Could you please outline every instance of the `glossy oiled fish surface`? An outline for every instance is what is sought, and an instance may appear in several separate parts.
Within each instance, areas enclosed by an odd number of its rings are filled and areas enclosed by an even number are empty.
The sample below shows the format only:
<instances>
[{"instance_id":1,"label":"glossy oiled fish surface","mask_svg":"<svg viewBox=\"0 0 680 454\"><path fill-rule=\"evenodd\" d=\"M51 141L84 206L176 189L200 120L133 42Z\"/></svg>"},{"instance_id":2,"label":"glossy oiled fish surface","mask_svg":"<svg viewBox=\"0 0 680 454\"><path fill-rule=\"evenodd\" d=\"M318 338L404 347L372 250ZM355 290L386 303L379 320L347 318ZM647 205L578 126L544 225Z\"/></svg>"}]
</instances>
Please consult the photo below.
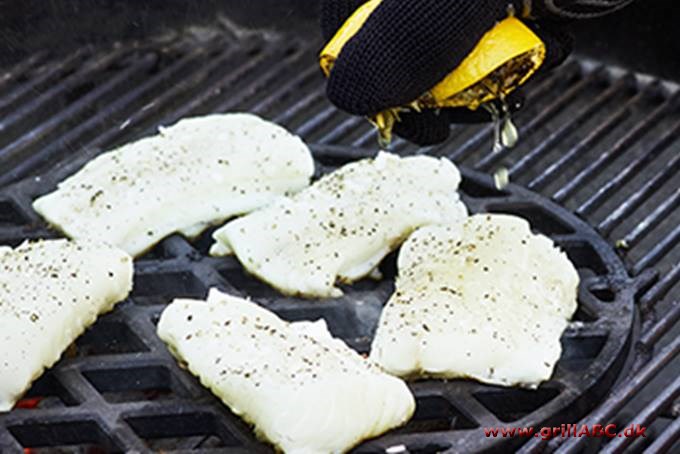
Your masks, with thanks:
<instances>
[{"instance_id":1,"label":"glossy oiled fish surface","mask_svg":"<svg viewBox=\"0 0 680 454\"><path fill-rule=\"evenodd\" d=\"M467 212L457 193L460 177L458 170L448 159L423 156L401 158L392 154L381 152L376 158L366 159L346 165L322 178L311 186L292 197L279 199L270 206L229 223L213 234L217 242L210 251L214 256L233 252L248 270L284 293L314 297L338 297L341 293L335 281L352 282L370 274L387 254L401 244L412 231L421 226L455 221L466 216Z\"/></svg>"},{"instance_id":2,"label":"glossy oiled fish surface","mask_svg":"<svg viewBox=\"0 0 680 454\"><path fill-rule=\"evenodd\" d=\"M257 304L212 290L207 301L177 299L164 310L158 325L158 334L168 345L175 356L179 359L236 414L253 424L257 434L288 453L321 454L343 452L362 440L378 435L407 421L414 411L414 399L404 382L383 372L329 333L323 321L287 323Z\"/></svg>"},{"instance_id":3,"label":"glossy oiled fish surface","mask_svg":"<svg viewBox=\"0 0 680 454\"><path fill-rule=\"evenodd\" d=\"M124 299L132 288L132 259L123 251L96 243L75 243L65 240L48 240L36 242L27 242L16 248L0 247L0 411L9 410L34 379L58 360L62 353L101 313L111 310L116 303Z\"/></svg>"},{"instance_id":4,"label":"glossy oiled fish surface","mask_svg":"<svg viewBox=\"0 0 680 454\"><path fill-rule=\"evenodd\" d=\"M190 237L198 234L208 226L262 207L283 194L295 192L307 186L313 171L313 160L307 147L302 141L279 126L249 114L224 114L185 119L170 127L161 129L157 135L131 143L101 155L86 165L79 172L58 184L58 190L35 201L34 208L48 221L74 239L92 238L104 240L125 250L132 255L139 255L167 235L178 232Z\"/></svg>"},{"instance_id":5,"label":"glossy oiled fish surface","mask_svg":"<svg viewBox=\"0 0 680 454\"><path fill-rule=\"evenodd\" d=\"M372 347L371 358L391 373L402 376L470 377L490 384L534 387L550 377L561 352L560 338L577 306L578 274L568 258L546 236L533 234L524 219L507 215L474 215L460 225L426 227L415 232L403 246L399 254L396 290L383 311Z\"/></svg>"}]
</instances>

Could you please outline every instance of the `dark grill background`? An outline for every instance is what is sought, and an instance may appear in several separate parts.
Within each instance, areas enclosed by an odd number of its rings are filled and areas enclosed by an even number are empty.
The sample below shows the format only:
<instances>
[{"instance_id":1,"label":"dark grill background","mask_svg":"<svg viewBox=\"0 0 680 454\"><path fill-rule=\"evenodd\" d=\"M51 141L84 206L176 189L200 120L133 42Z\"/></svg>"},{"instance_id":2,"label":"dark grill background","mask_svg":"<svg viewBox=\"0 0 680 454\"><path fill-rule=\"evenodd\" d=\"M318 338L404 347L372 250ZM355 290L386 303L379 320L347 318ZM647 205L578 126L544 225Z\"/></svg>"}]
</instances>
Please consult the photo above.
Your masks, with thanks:
<instances>
[{"instance_id":1,"label":"dark grill background","mask_svg":"<svg viewBox=\"0 0 680 454\"><path fill-rule=\"evenodd\" d=\"M632 318L623 301L636 291L641 329L633 334L632 354L616 389L587 420L652 425L649 439L635 441L630 451L669 451L680 435L679 408L680 304L677 299L680 276L680 182L680 115L677 85L581 58L572 60L551 75L530 85L527 108L516 117L521 139L518 148L492 156L490 126L455 127L449 143L423 151L397 140L395 152L446 155L468 168L488 172L503 164L511 169L511 180L552 199L584 219L618 248L631 276L603 272L619 278L598 281L596 269L588 292L598 301L613 300L623 312L605 316L630 329ZM224 23L218 27L188 29L154 38L112 45L81 46L65 55L47 49L29 54L0 70L0 187L0 244L18 244L22 239L50 236L30 208L30 198L54 188L54 184L100 151L152 133L159 124L169 124L184 116L247 109L284 125L310 142L324 171L375 150L375 138L365 121L340 113L326 102L315 56L319 43L280 35L248 32ZM36 410L19 410L0 416L0 448L93 444L108 450L187 449L229 446L229 452L254 452L249 430L235 418L224 418L226 412L196 381L178 369L151 332L161 306L175 296L202 296L209 285L245 292L266 301L267 288L242 274L239 266L203 258L209 243L207 233L193 247L180 237L170 237L139 263L135 295L80 338L76 351L40 379L29 394L46 397ZM468 444L457 450L469 450L484 444L483 435L465 436L465 430L500 421L514 425L520 417L551 417L551 402L562 401L549 387L531 396L517 391L509 406L495 404L509 395L459 403L440 397L424 384L418 400L423 412L405 429L418 452L430 452L450 446L426 430L452 430ZM284 300L279 308L288 319L326 317L335 332L360 350L366 348L376 307L389 291L389 283L361 282L351 295L367 301L365 314L338 303L325 309ZM523 192L501 196L475 173L468 172L467 191L483 209L500 196L500 209L514 211L538 221L537 229L561 236L566 214ZM577 356L568 361L601 362L616 360L603 357L604 342L581 342ZM585 402L557 417L557 423L576 421L566 415L583 412L600 401L601 388ZM581 439L564 443L560 449L573 452L596 441ZM557 449L561 439L548 444L533 440L524 450ZM584 259L597 269L597 254L608 254L595 248ZM579 316L586 324L601 315L596 308ZM618 453L628 441L618 438L606 448ZM619 349L625 350L627 335L617 331ZM607 367L610 376L619 367Z\"/></svg>"}]
</instances>

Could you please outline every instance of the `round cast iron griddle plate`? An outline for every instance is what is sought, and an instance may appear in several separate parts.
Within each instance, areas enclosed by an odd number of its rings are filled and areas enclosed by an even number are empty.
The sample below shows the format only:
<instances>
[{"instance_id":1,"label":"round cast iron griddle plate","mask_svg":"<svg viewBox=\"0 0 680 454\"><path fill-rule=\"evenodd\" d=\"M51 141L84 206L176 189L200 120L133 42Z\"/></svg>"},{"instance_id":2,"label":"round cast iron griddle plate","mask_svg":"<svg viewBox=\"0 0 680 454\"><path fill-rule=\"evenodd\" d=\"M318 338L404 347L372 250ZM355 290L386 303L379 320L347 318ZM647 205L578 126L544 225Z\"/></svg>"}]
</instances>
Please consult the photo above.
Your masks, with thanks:
<instances>
[{"instance_id":1,"label":"round cast iron griddle plate","mask_svg":"<svg viewBox=\"0 0 680 454\"><path fill-rule=\"evenodd\" d=\"M618 377L629 349L635 316L634 305L635 283L630 280L623 264L607 242L587 224L566 210L537 194L514 185L498 191L489 176L462 167L463 181L461 189L463 199L471 213L507 213L521 216L529 221L534 232L547 235L566 252L578 270L581 280L579 291L579 308L570 327L562 337L563 352L552 379L535 390L497 387L466 380L428 380L410 383L417 400L417 409L413 419L404 427L357 447L355 453L383 452L390 447L404 445L409 452L439 452L449 449L453 452L473 452L508 448L522 439L486 438L483 427L537 427L574 422L596 404ZM367 352L382 306L392 293L396 254L392 254L380 265L385 278L380 282L364 281L344 288L345 295L338 300L324 302L265 296L258 291L257 301L287 319L309 318L303 314L308 311L325 318L331 330L361 352ZM347 160L347 151L316 147L315 154L318 160L332 165L324 169L324 174ZM268 293L264 288L256 285L264 293Z\"/></svg>"},{"instance_id":2,"label":"round cast iron griddle plate","mask_svg":"<svg viewBox=\"0 0 680 454\"><path fill-rule=\"evenodd\" d=\"M181 369L155 334L155 323L167 303L175 297L204 298L210 286L248 297L289 320L324 318L333 334L361 352L367 352L383 305L392 294L396 252L381 263L384 279L377 281L367 279L345 287L342 298L320 301L286 297L245 273L236 259L207 257L211 231L191 243L178 235L168 238L135 263L135 286L131 297L102 318L77 341L77 355L57 362L33 387L27 396L47 396L41 408L0 414L0 447L55 446L78 443L80 432L85 443L93 443L112 451L238 447L244 452L271 452L270 447L257 441L248 427L186 371ZM496 387L465 380L444 381L433 380L410 383L417 400L417 412L407 425L354 448L356 453L384 453L389 446L404 445L410 453L467 452L507 449L522 439L486 438L482 427L558 425L575 421L588 411L608 391L619 374L630 346L634 322L634 296L638 283L630 279L615 252L591 227L564 209L534 193L513 185L499 192L488 176L461 168L464 177L460 192L472 213L497 212L517 214L529 220L534 231L548 235L565 250L581 275L578 311L574 323L562 336L563 353L552 379L535 390ZM0 244L16 244L26 238L54 236L30 209L30 200L54 188L56 182L80 166L76 163L39 180L27 179L0 192L0 199L12 200L24 226L0 228ZM325 173L340 165L367 156L367 150L313 146L319 171ZM84 427L88 430L74 432L70 427Z\"/></svg>"},{"instance_id":3,"label":"round cast iron griddle plate","mask_svg":"<svg viewBox=\"0 0 680 454\"><path fill-rule=\"evenodd\" d=\"M579 271L581 282L579 290L579 308L572 324L562 337L563 352L552 379L535 390L496 387L466 380L429 380L410 383L418 403L416 414L407 425L357 447L355 453L384 453L387 448L404 445L409 452L474 452L509 448L513 439L486 438L483 427L537 427L574 422L596 404L611 387L621 371L630 345L635 317L634 304L635 284L629 277L622 262L609 245L587 224L566 210L537 194L514 185L499 192L488 175L463 168L462 196L471 213L507 213L521 216L529 221L534 232L547 235L566 252ZM265 284L243 274L236 259L214 262L231 285L223 288L250 296L257 302L289 320L324 318L332 332L360 352L367 352L382 308L393 291L393 281L396 274L396 252L381 263L382 281L365 280L343 288L344 296L335 300L315 301L281 296ZM359 157L333 147L315 147L315 155L324 174Z\"/></svg>"},{"instance_id":4,"label":"round cast iron griddle plate","mask_svg":"<svg viewBox=\"0 0 680 454\"><path fill-rule=\"evenodd\" d=\"M568 211L537 194L514 185L498 192L489 176L462 167L463 181L461 189L463 199L471 213L509 213L528 219L534 232L547 235L566 252L578 270L581 281L579 288L579 307L573 322L561 338L563 351L552 378L535 390L491 386L468 380L439 381L432 380L410 383L419 403L425 401L427 405L419 407L413 422L406 426L356 449L357 453L383 452L392 446L405 444L409 452L471 452L504 450L522 444L522 439L486 437L483 427L535 427L537 431L543 426L559 426L564 423L575 422L595 405L610 389L621 371L630 347L635 319L634 300L636 285L628 276L624 265L608 243L587 224ZM412 433L410 426L420 427L419 433Z\"/></svg>"}]
</instances>

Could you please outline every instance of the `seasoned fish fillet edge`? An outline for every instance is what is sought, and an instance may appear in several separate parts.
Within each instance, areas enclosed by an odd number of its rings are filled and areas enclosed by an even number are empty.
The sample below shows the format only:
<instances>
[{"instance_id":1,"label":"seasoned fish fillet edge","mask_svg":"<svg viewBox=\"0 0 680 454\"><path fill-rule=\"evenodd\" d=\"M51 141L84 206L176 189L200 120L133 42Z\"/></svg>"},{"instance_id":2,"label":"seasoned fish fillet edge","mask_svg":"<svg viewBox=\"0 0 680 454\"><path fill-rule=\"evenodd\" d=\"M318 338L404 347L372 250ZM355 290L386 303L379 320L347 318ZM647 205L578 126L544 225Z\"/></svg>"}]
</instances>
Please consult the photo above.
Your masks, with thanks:
<instances>
[{"instance_id":1,"label":"seasoned fish fillet edge","mask_svg":"<svg viewBox=\"0 0 680 454\"><path fill-rule=\"evenodd\" d=\"M371 358L388 372L404 377L472 378L489 384L535 388L541 382L549 379L561 352L560 337L577 308L578 274L566 255L547 237L532 233L527 221L514 215L474 215L460 225L430 226L417 230L402 247L398 260L398 274L395 291L382 312L371 350Z\"/></svg>"},{"instance_id":2,"label":"seasoned fish fillet edge","mask_svg":"<svg viewBox=\"0 0 680 454\"><path fill-rule=\"evenodd\" d=\"M288 323L278 318L275 314L248 301L221 293L213 288L206 301L179 299L170 304L163 313L158 325L158 334L175 356L235 413L254 426L257 435L287 453L314 454L344 452L363 440L376 436L407 421L415 410L415 401L406 384L398 378L390 376L346 346L342 341L332 338L323 321Z\"/></svg>"},{"instance_id":3,"label":"seasoned fish fillet edge","mask_svg":"<svg viewBox=\"0 0 680 454\"><path fill-rule=\"evenodd\" d=\"M94 322L98 316L113 309L115 304L125 299L131 290L133 269L131 257L123 251L100 243L84 242L73 243L67 240L41 240L26 242L15 248L0 247L0 305L0 377L0 412L10 410L20 397L43 372L57 362L68 346Z\"/></svg>"},{"instance_id":4,"label":"seasoned fish fillet edge","mask_svg":"<svg viewBox=\"0 0 680 454\"><path fill-rule=\"evenodd\" d=\"M184 119L169 127L161 128L156 135L126 144L98 156L73 175L58 184L57 190L34 201L33 208L54 227L74 239L102 239L121 248L138 257L168 235L178 232L192 238L209 226L222 223L233 216L245 214L268 204L278 197L301 190L308 185L315 168L311 153L302 140L277 125L250 114L232 113Z\"/></svg>"},{"instance_id":5,"label":"seasoned fish fillet edge","mask_svg":"<svg viewBox=\"0 0 680 454\"><path fill-rule=\"evenodd\" d=\"M417 228L425 225L454 222L467 216L467 209L460 200L457 190L461 179L458 169L448 159L419 156L402 158L382 151L377 157L350 163L323 177L308 188L291 197L281 198L265 208L228 223L213 234L216 242L211 249L212 256L233 252L248 271L287 295L327 298L341 296L342 292L335 284L339 282L350 283L372 274L384 256L396 248Z\"/></svg>"}]
</instances>

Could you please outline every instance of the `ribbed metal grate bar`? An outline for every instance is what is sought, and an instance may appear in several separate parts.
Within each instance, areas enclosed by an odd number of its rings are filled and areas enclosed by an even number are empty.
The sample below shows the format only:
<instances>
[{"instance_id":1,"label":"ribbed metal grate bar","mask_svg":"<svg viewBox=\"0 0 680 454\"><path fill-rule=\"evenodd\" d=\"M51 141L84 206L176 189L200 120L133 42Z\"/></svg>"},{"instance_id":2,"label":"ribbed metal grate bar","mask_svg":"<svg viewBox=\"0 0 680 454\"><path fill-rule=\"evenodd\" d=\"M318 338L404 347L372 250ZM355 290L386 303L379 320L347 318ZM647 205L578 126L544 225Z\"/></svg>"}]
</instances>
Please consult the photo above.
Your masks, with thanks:
<instances>
[{"instance_id":1,"label":"ribbed metal grate bar","mask_svg":"<svg viewBox=\"0 0 680 454\"><path fill-rule=\"evenodd\" d=\"M548 75L544 80L529 88L528 99L540 99L549 95L563 79L567 79L579 74L581 69L575 62L571 61L560 71ZM493 135L493 125L483 126L480 131L460 145L457 149L452 151L444 146L438 148L439 154L446 150L446 154L451 159L458 162L464 160L470 155L478 151L481 146L486 142L490 141ZM553 104L552 110L556 110L562 103Z\"/></svg>"},{"instance_id":2,"label":"ribbed metal grate bar","mask_svg":"<svg viewBox=\"0 0 680 454\"><path fill-rule=\"evenodd\" d=\"M602 68L597 68L571 87L564 93L559 96L552 102L543 108L538 115L532 118L526 125L519 128L519 135L524 138L535 132L537 128L566 107L571 104L574 98L585 91L587 87L597 80L603 70ZM475 168L479 170L489 170L492 166L500 161L513 150L509 148L505 148L501 151L488 154L477 161Z\"/></svg>"},{"instance_id":3,"label":"ribbed metal grate bar","mask_svg":"<svg viewBox=\"0 0 680 454\"><path fill-rule=\"evenodd\" d=\"M648 427L659 415L663 409L669 406L680 394L680 377L678 377L670 386L661 391L658 398L646 407L644 408L642 412L636 415L634 420L628 422L628 425L633 424L638 424L644 427ZM634 438L620 437L612 440L601 452L605 454L617 454L623 452L633 442Z\"/></svg>"},{"instance_id":4,"label":"ribbed metal grate bar","mask_svg":"<svg viewBox=\"0 0 680 454\"><path fill-rule=\"evenodd\" d=\"M59 79L62 74L67 73L78 66L86 52L81 51L77 51L56 63L52 62L37 71L38 76L31 78L29 82L22 84L17 89L12 89L6 93L0 96L0 112L21 99L28 96L33 93L40 92L40 87L44 86L47 82ZM1 130L6 129L3 123ZM22 74L17 71L17 75Z\"/></svg>"},{"instance_id":5,"label":"ribbed metal grate bar","mask_svg":"<svg viewBox=\"0 0 680 454\"><path fill-rule=\"evenodd\" d=\"M617 142L612 148L601 153L596 158L559 190L553 194L553 199L559 202L563 202L570 197L590 179L597 173L600 172L609 164L622 153L629 149L634 143L655 126L674 104L676 100L668 100L656 109L650 115L640 122Z\"/></svg>"},{"instance_id":6,"label":"ribbed metal grate bar","mask_svg":"<svg viewBox=\"0 0 680 454\"><path fill-rule=\"evenodd\" d=\"M671 305L671 309L655 324L643 334L638 342L638 345L646 349L651 350L664 335L669 332L671 328L677 324L680 320L680 301L676 301Z\"/></svg>"},{"instance_id":7,"label":"ribbed metal grate bar","mask_svg":"<svg viewBox=\"0 0 680 454\"><path fill-rule=\"evenodd\" d=\"M117 50L105 55L87 62L83 67L78 69L68 76L57 83L53 84L46 90L31 98L31 100L12 110L12 112L3 119L3 130L8 130L29 116L36 114L36 112L45 108L51 110L48 106L57 104L56 100L64 96L67 92L105 68L119 58L123 52L121 50Z\"/></svg>"},{"instance_id":8,"label":"ribbed metal grate bar","mask_svg":"<svg viewBox=\"0 0 680 454\"><path fill-rule=\"evenodd\" d=\"M609 233L628 216L635 210L641 206L648 198L664 184L675 176L680 168L680 154L676 154L659 172L655 174L644 184L638 189L622 204L601 222L598 229L606 234Z\"/></svg>"},{"instance_id":9,"label":"ribbed metal grate bar","mask_svg":"<svg viewBox=\"0 0 680 454\"><path fill-rule=\"evenodd\" d=\"M632 77L625 77L620 79L575 115L572 121L564 124L557 130L544 139L544 141L530 152L521 157L509 170L510 176L512 178L521 173L556 146L561 141L578 128L582 126L595 112L601 109L617 95L632 83ZM523 136L526 131L522 131Z\"/></svg>"},{"instance_id":10,"label":"ribbed metal grate bar","mask_svg":"<svg viewBox=\"0 0 680 454\"><path fill-rule=\"evenodd\" d=\"M146 72L153 64L155 60L154 55L146 55L129 66L116 73L109 79L102 81L102 83L86 95L79 99L57 114L50 117L45 121L34 128L27 134L23 135L13 142L0 149L0 156L7 161L11 160L13 156L24 148L45 137L62 123L64 119L73 117L88 109L93 105L100 102L114 91L119 91L122 84L127 83L143 72Z\"/></svg>"},{"instance_id":11,"label":"ribbed metal grate bar","mask_svg":"<svg viewBox=\"0 0 680 454\"><path fill-rule=\"evenodd\" d=\"M676 262L672 268L668 272L663 274L661 279L658 283L642 296L640 303L642 308L647 308L652 305L657 303L661 299L665 297L670 291L680 280L680 262Z\"/></svg>"},{"instance_id":12,"label":"ribbed metal grate bar","mask_svg":"<svg viewBox=\"0 0 680 454\"><path fill-rule=\"evenodd\" d=\"M115 117L132 106L141 102L148 93L152 92L160 85L176 76L203 54L203 49L199 49L184 56L176 61L163 71L153 75L109 104L107 109L100 110L72 129L52 140L52 143L46 145L22 159L11 171L0 176L0 185L13 181L24 176L37 167L42 162L48 161L69 148L75 148L74 143L88 132L109 121L111 117ZM96 140L105 143L123 130L118 123L115 127L99 135ZM151 104L140 106L139 112L135 116L135 122L144 117L145 113L149 114ZM91 142L84 148L96 148L98 142ZM23 147L33 145L24 139Z\"/></svg>"},{"instance_id":13,"label":"ribbed metal grate bar","mask_svg":"<svg viewBox=\"0 0 680 454\"><path fill-rule=\"evenodd\" d=\"M659 139L654 141L647 152L640 156L633 159L616 175L610 181L600 188L582 204L577 208L576 213L583 216L589 215L608 200L616 190L620 189L645 167L648 164L652 162L670 145L680 137L680 121L678 121L670 130Z\"/></svg>"},{"instance_id":14,"label":"ribbed metal grate bar","mask_svg":"<svg viewBox=\"0 0 680 454\"><path fill-rule=\"evenodd\" d=\"M642 91L611 115L609 119L601 124L591 132L581 141L571 148L567 150L553 163L547 166L545 170L528 183L528 188L534 190L541 190L557 177L560 173L573 163L577 158L585 153L599 142L627 117L631 116L631 112L645 97L646 93Z\"/></svg>"},{"instance_id":15,"label":"ribbed metal grate bar","mask_svg":"<svg viewBox=\"0 0 680 454\"><path fill-rule=\"evenodd\" d=\"M662 259L676 246L680 243L680 224L677 224L669 234L660 241L635 264L632 269L632 273L636 275L646 269L651 267Z\"/></svg>"},{"instance_id":16,"label":"ribbed metal grate bar","mask_svg":"<svg viewBox=\"0 0 680 454\"><path fill-rule=\"evenodd\" d=\"M15 83L16 79L22 77L37 64L46 59L49 54L47 51L41 51L30 56L18 63L8 70L0 74L0 92L8 85Z\"/></svg>"},{"instance_id":17,"label":"ribbed metal grate bar","mask_svg":"<svg viewBox=\"0 0 680 454\"><path fill-rule=\"evenodd\" d=\"M249 110L253 112L261 114L269 110L282 99L298 91L303 86L318 78L318 70L315 66L310 65L296 76L291 78L285 83L281 85Z\"/></svg>"},{"instance_id":18,"label":"ribbed metal grate bar","mask_svg":"<svg viewBox=\"0 0 680 454\"><path fill-rule=\"evenodd\" d=\"M675 212L680 204L680 188L678 188L670 197L666 199L651 213L647 216L630 232L624 237L623 242L629 247L633 247L639 243L642 239L664 219L672 213Z\"/></svg>"},{"instance_id":19,"label":"ribbed metal grate bar","mask_svg":"<svg viewBox=\"0 0 680 454\"><path fill-rule=\"evenodd\" d=\"M652 379L653 379L664 366L670 363L680 352L680 337L678 337L662 350L630 381L614 392L610 398L601 406L579 423L586 424L594 424L603 421L609 421L631 399ZM589 441L585 438L569 438L556 452L561 454L576 453ZM657 401L653 405L660 406ZM664 396L660 396L656 399L659 400Z\"/></svg>"},{"instance_id":20,"label":"ribbed metal grate bar","mask_svg":"<svg viewBox=\"0 0 680 454\"><path fill-rule=\"evenodd\" d=\"M180 119L201 108L202 105L213 99L224 90L234 84L242 80L248 75L253 74L255 69L260 66L264 66L268 62L270 63L282 57L283 50L278 48L260 49L255 49L250 53L242 51L236 55L236 64L233 69L205 87L201 87L197 92L193 93L191 98L188 102L172 112L172 114L163 117L160 123L164 125L174 123ZM152 129L147 132L151 133Z\"/></svg>"},{"instance_id":21,"label":"ribbed metal grate bar","mask_svg":"<svg viewBox=\"0 0 680 454\"><path fill-rule=\"evenodd\" d=\"M659 453L672 452L673 447L680 441L680 417L676 417L668 428L649 446L645 449L644 454L655 454Z\"/></svg>"}]
</instances>

